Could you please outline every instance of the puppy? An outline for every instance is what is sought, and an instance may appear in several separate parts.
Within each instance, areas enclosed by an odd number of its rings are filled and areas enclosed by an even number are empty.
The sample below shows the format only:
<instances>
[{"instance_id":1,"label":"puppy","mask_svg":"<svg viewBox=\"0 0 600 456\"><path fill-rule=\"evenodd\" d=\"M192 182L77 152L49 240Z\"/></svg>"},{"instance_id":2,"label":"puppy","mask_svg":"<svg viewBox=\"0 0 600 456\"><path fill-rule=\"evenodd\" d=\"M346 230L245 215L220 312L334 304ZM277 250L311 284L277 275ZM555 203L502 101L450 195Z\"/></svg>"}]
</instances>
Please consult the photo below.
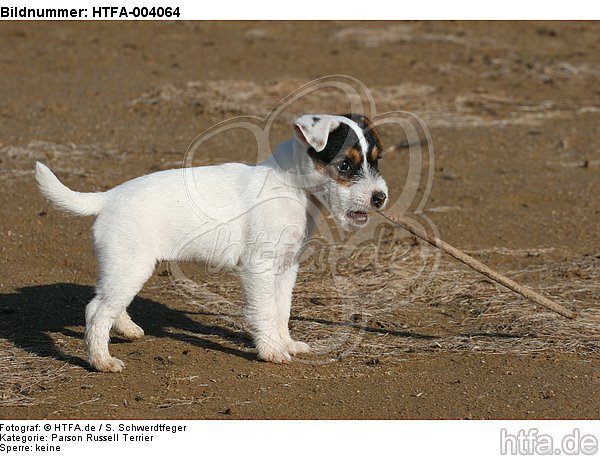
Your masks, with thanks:
<instances>
[{"instance_id":1,"label":"puppy","mask_svg":"<svg viewBox=\"0 0 600 456\"><path fill-rule=\"evenodd\" d=\"M119 372L125 367L122 361L110 355L108 347L110 330L130 340L142 337L145 332L131 320L126 308L151 275L158 261L192 261L205 263L213 269L231 271L239 277L245 300L245 319L261 360L279 363L290 362L291 356L311 350L306 343L293 340L288 330L292 293L296 278L300 253L313 227L313 213L310 198L315 197L329 210L335 222L346 231L366 226L371 211L382 209L387 201L387 187L377 168L383 147L379 136L367 118L359 115L303 115L293 122L293 138L278 145L269 159L254 166L236 163L161 171L128 181L106 192L82 193L69 189L42 163L36 163L36 179L42 194L60 209L79 215L95 216L93 239L99 270L95 296L87 306L85 339L88 360L92 367L102 372Z\"/></svg>"}]
</instances>

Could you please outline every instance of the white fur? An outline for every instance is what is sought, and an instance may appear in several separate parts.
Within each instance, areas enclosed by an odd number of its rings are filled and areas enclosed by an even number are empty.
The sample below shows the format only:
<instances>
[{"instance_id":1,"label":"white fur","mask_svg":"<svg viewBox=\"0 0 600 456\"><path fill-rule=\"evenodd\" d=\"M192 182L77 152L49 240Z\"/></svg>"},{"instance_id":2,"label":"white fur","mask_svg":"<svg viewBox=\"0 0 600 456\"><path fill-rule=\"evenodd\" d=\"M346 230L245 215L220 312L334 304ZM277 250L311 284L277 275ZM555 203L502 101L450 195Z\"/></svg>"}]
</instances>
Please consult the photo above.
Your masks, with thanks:
<instances>
[{"instance_id":1,"label":"white fur","mask_svg":"<svg viewBox=\"0 0 600 456\"><path fill-rule=\"evenodd\" d=\"M212 272L229 271L238 274L245 298L245 318L261 359L274 362L289 362L292 355L309 351L309 345L292 340L288 329L292 292L296 278L300 250L310 234L309 194L319 195L344 228L353 227L345 215L348 210L372 210L369 199L375 189L387 192L383 179L370 175L349 189L342 189L315 170L302 142L292 139L279 145L271 158L255 166L233 163L211 166L163 171L133 179L103 193L80 193L68 189L41 163L36 163L36 179L42 193L59 208L80 215L94 215L93 240L99 267L96 295L86 308L86 342L89 364L101 371L120 372L124 366L123 362L111 356L108 349L110 329L131 340L143 336L143 330L130 319L126 311L127 307L152 273L158 261L193 261L207 264ZM320 143L326 143L329 130L312 131L308 125L303 132ZM329 127L348 120L340 117L328 120Z\"/></svg>"}]
</instances>

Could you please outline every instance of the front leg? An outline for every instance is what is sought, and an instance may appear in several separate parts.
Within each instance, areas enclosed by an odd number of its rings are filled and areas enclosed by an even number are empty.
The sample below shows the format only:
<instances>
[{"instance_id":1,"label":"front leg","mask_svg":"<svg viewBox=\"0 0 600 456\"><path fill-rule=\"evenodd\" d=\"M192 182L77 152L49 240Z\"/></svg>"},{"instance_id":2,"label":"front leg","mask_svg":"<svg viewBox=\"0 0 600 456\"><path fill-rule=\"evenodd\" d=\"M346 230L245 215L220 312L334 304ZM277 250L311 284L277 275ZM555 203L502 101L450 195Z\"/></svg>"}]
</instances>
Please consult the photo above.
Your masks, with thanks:
<instances>
[{"instance_id":1,"label":"front leg","mask_svg":"<svg viewBox=\"0 0 600 456\"><path fill-rule=\"evenodd\" d=\"M257 348L259 358L265 361L277 363L287 363L292 360L288 349L288 343L282 339L279 329L280 325L280 315L275 296L275 277L273 271L263 271L256 273L245 270L238 273L246 301L244 312L248 328Z\"/></svg>"},{"instance_id":2,"label":"front leg","mask_svg":"<svg viewBox=\"0 0 600 456\"><path fill-rule=\"evenodd\" d=\"M290 267L283 271L279 271L275 276L275 298L278 315L277 325L280 337L286 347L289 354L294 355L302 353L306 353L310 351L309 345L303 342L293 340L289 332L289 322L293 289L295 285L298 268L298 264L294 263Z\"/></svg>"}]
</instances>

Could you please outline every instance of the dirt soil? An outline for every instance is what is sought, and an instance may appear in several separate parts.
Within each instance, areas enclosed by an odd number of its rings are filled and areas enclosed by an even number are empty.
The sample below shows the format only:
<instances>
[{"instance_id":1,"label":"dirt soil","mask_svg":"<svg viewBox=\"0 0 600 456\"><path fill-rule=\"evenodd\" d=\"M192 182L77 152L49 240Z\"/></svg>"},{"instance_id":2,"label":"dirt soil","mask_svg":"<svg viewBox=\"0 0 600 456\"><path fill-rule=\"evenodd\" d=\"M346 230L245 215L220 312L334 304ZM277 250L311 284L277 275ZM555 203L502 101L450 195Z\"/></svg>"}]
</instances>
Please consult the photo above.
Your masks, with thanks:
<instances>
[{"instance_id":1,"label":"dirt soil","mask_svg":"<svg viewBox=\"0 0 600 456\"><path fill-rule=\"evenodd\" d=\"M600 290L600 47L598 23L444 23L430 22L396 23L305 22L299 23L211 23L9 22L0 27L0 414L0 419L65 418L600 418ZM430 127L435 153L435 178L424 213L447 242L469 251L489 265L547 293L582 315L578 322L569 322L465 272L451 261L443 260L426 293L396 282L393 257L382 257L377 267L349 265L341 274L353 279L355 296L334 296L309 270L300 276L291 325L295 337L315 342L320 349L285 366L259 362L242 329L240 292L230 277L204 277L201 269L182 264L187 276L206 286L195 295L173 279L173 266L161 264L130 308L133 317L147 333L135 343L114 338L110 350L128 366L122 374L101 374L87 369L83 352L84 306L92 298L96 269L91 240L91 219L70 217L55 210L37 192L32 172L36 159L46 162L68 186L81 191L102 191L137 175L178 166L194 136L216 123L237 115L264 115L279 99L306 82L331 74L351 75L370 87L382 110L399 109L417 112ZM255 160L255 147L243 133L216 139L215 146L195 159L200 164ZM406 144L393 132L383 132L388 149L380 166L394 196L401 192L407 170ZM289 124L281 119L273 125L273 143L289 137ZM351 335L351 348L333 343L340 333ZM330 98L318 111L347 109ZM319 109L319 97L296 109ZM392 241L414 250L416 244L405 240ZM352 313L339 304L353 301Z\"/></svg>"}]
</instances>

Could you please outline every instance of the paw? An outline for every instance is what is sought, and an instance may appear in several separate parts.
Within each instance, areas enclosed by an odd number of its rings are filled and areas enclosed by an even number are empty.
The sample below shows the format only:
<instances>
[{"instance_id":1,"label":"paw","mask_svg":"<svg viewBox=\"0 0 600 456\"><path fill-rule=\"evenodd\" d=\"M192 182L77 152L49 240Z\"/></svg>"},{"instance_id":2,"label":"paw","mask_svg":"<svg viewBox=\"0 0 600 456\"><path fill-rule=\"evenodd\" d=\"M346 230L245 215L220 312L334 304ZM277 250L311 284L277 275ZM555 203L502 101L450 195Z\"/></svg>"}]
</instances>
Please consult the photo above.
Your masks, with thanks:
<instances>
[{"instance_id":1,"label":"paw","mask_svg":"<svg viewBox=\"0 0 600 456\"><path fill-rule=\"evenodd\" d=\"M113 328L113 331L120 336L128 340L134 340L142 338L145 334L142 328L135 324L136 323L131 322L131 324L125 327Z\"/></svg>"},{"instance_id":2,"label":"paw","mask_svg":"<svg viewBox=\"0 0 600 456\"><path fill-rule=\"evenodd\" d=\"M291 361L291 357L284 345L279 342L275 343L272 339L267 342L261 341L257 341L256 346L258 350L258 355L259 359L267 362L278 363L288 363Z\"/></svg>"},{"instance_id":3,"label":"paw","mask_svg":"<svg viewBox=\"0 0 600 456\"><path fill-rule=\"evenodd\" d=\"M288 343L287 347L289 354L294 355L296 355L304 353L309 353L311 350L310 346L306 343L298 341L294 341L292 340Z\"/></svg>"},{"instance_id":4,"label":"paw","mask_svg":"<svg viewBox=\"0 0 600 456\"><path fill-rule=\"evenodd\" d=\"M291 362L291 358L290 354L284 351L275 350L259 351L258 357L262 360L268 362L279 364L287 364Z\"/></svg>"},{"instance_id":5,"label":"paw","mask_svg":"<svg viewBox=\"0 0 600 456\"><path fill-rule=\"evenodd\" d=\"M123 361L113 357L106 358L90 360L90 365L100 372L109 372L118 373L123 371L125 367Z\"/></svg>"}]
</instances>

